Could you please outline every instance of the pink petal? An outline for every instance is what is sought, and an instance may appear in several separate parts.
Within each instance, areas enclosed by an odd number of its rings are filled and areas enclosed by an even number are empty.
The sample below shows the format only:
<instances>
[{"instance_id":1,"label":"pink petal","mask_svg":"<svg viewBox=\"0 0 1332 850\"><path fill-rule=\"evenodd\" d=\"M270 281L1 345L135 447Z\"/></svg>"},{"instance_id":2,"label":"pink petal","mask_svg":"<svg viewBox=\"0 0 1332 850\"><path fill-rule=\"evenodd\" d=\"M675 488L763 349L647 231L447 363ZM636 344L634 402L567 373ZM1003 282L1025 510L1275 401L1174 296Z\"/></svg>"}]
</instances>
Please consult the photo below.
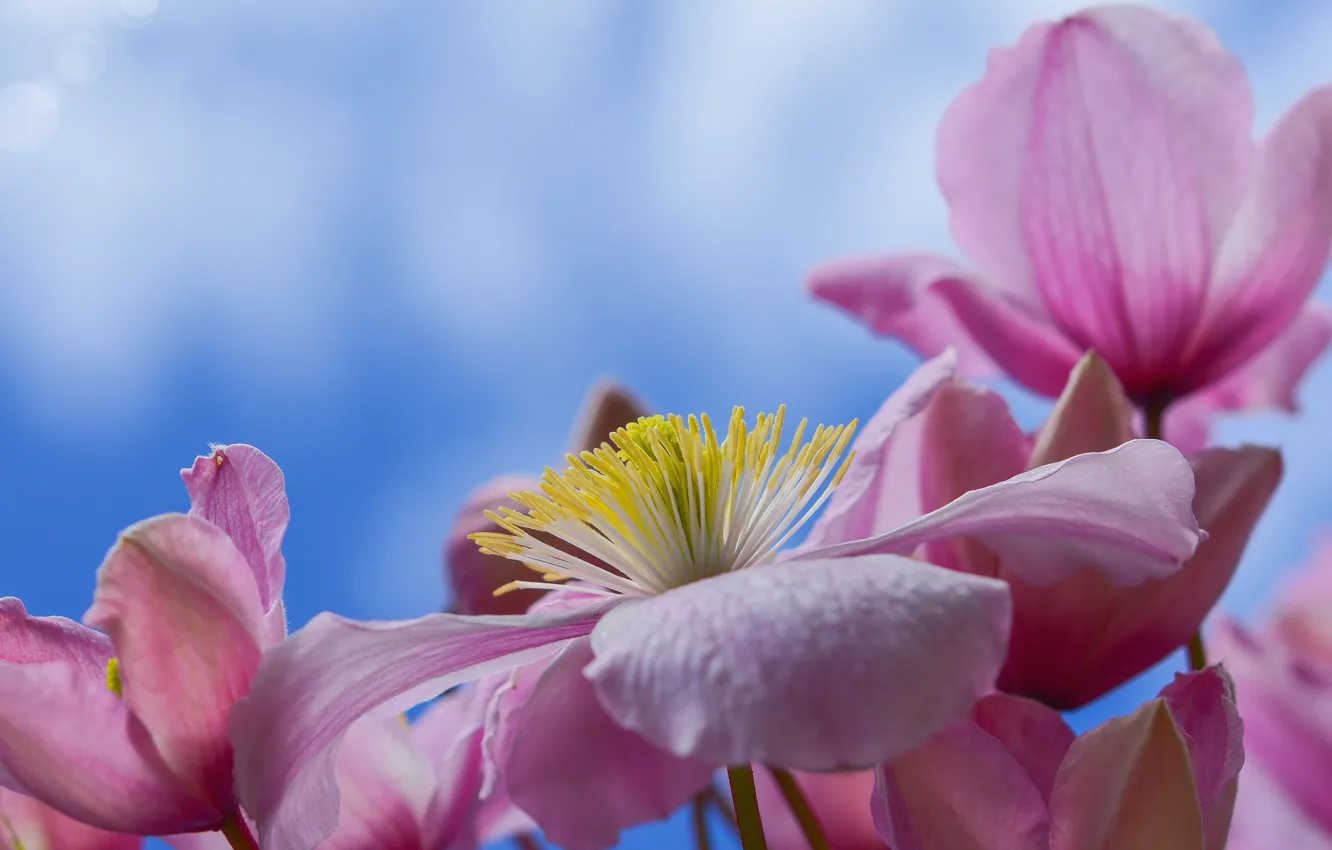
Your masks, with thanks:
<instances>
[{"instance_id":1,"label":"pink petal","mask_svg":"<svg viewBox=\"0 0 1332 850\"><path fill-rule=\"evenodd\" d=\"M1153 665L1185 643L1198 628L1227 585L1242 554L1251 531L1281 477L1280 455L1270 449L1247 448L1206 452L1193 459L1198 493L1193 505L1200 525L1211 534L1176 574L1129 588L1115 586L1109 579L1088 569L1054 585L1039 586L1008 574L1014 598L1014 624L1008 664L999 683L1004 690L1029 696L1064 711L1084 705Z\"/></svg>"},{"instance_id":2,"label":"pink petal","mask_svg":"<svg viewBox=\"0 0 1332 850\"><path fill-rule=\"evenodd\" d=\"M1044 802L1048 804L1058 771L1076 736L1057 712L1035 701L1005 694L991 694L979 701L972 712L972 723L1001 743L1022 768Z\"/></svg>"},{"instance_id":3,"label":"pink petal","mask_svg":"<svg viewBox=\"0 0 1332 850\"><path fill-rule=\"evenodd\" d=\"M664 819L710 783L714 767L706 763L674 756L615 724L603 709L582 670L594 659L589 639L569 642L553 660L526 665L513 673L513 686L499 695L498 729L491 745L496 766L512 801L535 820L550 841L569 850L602 850L617 845L621 830L644 823Z\"/></svg>"},{"instance_id":4,"label":"pink petal","mask_svg":"<svg viewBox=\"0 0 1332 850\"><path fill-rule=\"evenodd\" d=\"M365 717L352 724L344 737L336 758L336 776L340 793L338 825L331 836L319 845L320 850L422 850L422 824L435 789L433 770L413 744L410 730L397 718Z\"/></svg>"},{"instance_id":5,"label":"pink petal","mask_svg":"<svg viewBox=\"0 0 1332 850\"><path fill-rule=\"evenodd\" d=\"M1289 799L1260 763L1251 760L1244 767L1239 785L1239 792L1226 850L1332 850L1332 832L1325 831L1305 815L1293 801Z\"/></svg>"},{"instance_id":6,"label":"pink petal","mask_svg":"<svg viewBox=\"0 0 1332 850\"><path fill-rule=\"evenodd\" d=\"M1211 850L1224 848L1236 797L1239 773L1244 762L1243 725L1234 700L1234 684L1219 667L1211 667L1199 673L1177 674L1173 683L1160 691L1188 746L1191 765L1202 809L1207 847Z\"/></svg>"},{"instance_id":7,"label":"pink petal","mask_svg":"<svg viewBox=\"0 0 1332 850\"><path fill-rule=\"evenodd\" d=\"M802 551L864 538L904 523L922 514L919 486L902 486L901 481L919 481L919 457L922 420L920 416L941 386L952 379L956 366L956 355L949 350L917 368L860 431L851 447L854 457L846 473L800 547Z\"/></svg>"},{"instance_id":8,"label":"pink petal","mask_svg":"<svg viewBox=\"0 0 1332 850\"><path fill-rule=\"evenodd\" d=\"M611 432L649 414L644 405L629 389L610 379L603 379L594 384L584 399L569 438L569 451L575 453L594 449L607 442Z\"/></svg>"},{"instance_id":9,"label":"pink petal","mask_svg":"<svg viewBox=\"0 0 1332 850\"><path fill-rule=\"evenodd\" d=\"M1119 850L1123 848L1169 848L1173 850L1204 850L1203 822L1185 741L1163 699L1152 700L1131 715L1106 722L1074 742L1057 777L1050 804L1052 824L1050 850Z\"/></svg>"},{"instance_id":10,"label":"pink petal","mask_svg":"<svg viewBox=\"0 0 1332 850\"><path fill-rule=\"evenodd\" d=\"M1133 439L1133 407L1117 378L1106 362L1094 353L1088 353L1078 363L1046 422L1039 431L1028 464L1030 468L1070 458L1078 454L1110 450Z\"/></svg>"},{"instance_id":11,"label":"pink petal","mask_svg":"<svg viewBox=\"0 0 1332 850\"><path fill-rule=\"evenodd\" d=\"M873 556L864 558L775 562L685 585L655 597L624 604L608 613L591 636L596 659L585 671L613 720L661 747L717 765L759 763L810 771L862 769L893 757L924 741L942 726L965 715L977 698L991 688L1006 647L1009 612L1007 589L1001 582L957 573L905 558Z\"/></svg>"},{"instance_id":12,"label":"pink petal","mask_svg":"<svg viewBox=\"0 0 1332 850\"><path fill-rule=\"evenodd\" d=\"M201 518L176 514L146 520L126 530L100 567L94 601L84 620L108 633L119 657L125 701L143 723L165 762L173 771L226 814L234 807L232 788L232 752L225 733L232 705L247 693L262 651L264 614L251 569L225 532Z\"/></svg>"},{"instance_id":13,"label":"pink petal","mask_svg":"<svg viewBox=\"0 0 1332 850\"><path fill-rule=\"evenodd\" d=\"M64 661L33 664L0 663L0 784L37 798L71 817L103 829L140 834L160 834L217 826L223 814L185 787L158 756L147 733L123 701L106 687L104 673L94 677Z\"/></svg>"},{"instance_id":14,"label":"pink petal","mask_svg":"<svg viewBox=\"0 0 1332 850\"><path fill-rule=\"evenodd\" d=\"M211 455L198 457L191 468L180 471L191 499L191 514L208 520L228 534L253 571L264 611L269 611L281 598L285 576L285 562L280 548L289 520L289 508L285 492L284 476L277 464L256 448L242 444L215 447Z\"/></svg>"},{"instance_id":15,"label":"pink petal","mask_svg":"<svg viewBox=\"0 0 1332 850\"><path fill-rule=\"evenodd\" d=\"M859 317L875 331L903 339L923 356L934 356L950 345L960 345L963 369L972 375L991 373L990 363L996 363L1011 377L1038 392L1056 395L1082 351L1058 330L1031 299L1012 292L1004 292L946 260L926 255L892 255L880 258L842 263L814 271L808 284L813 294Z\"/></svg>"},{"instance_id":16,"label":"pink petal","mask_svg":"<svg viewBox=\"0 0 1332 850\"><path fill-rule=\"evenodd\" d=\"M1312 91L1284 115L1262 143L1261 154L1245 196L1218 250L1207 308L1192 351L1199 386L1221 378L1256 355L1289 328L1324 271L1332 244L1332 86Z\"/></svg>"},{"instance_id":17,"label":"pink petal","mask_svg":"<svg viewBox=\"0 0 1332 850\"><path fill-rule=\"evenodd\" d=\"M611 601L564 612L514 617L464 617L439 613L409 621L360 623L325 613L266 653L248 697L233 709L230 731L236 754L236 788L243 803L259 824L261 845L267 850L305 850L329 835L337 820L337 790L332 771L339 740L350 724L369 712L392 713L425 700L457 684L510 668L557 651L560 643L588 633Z\"/></svg>"},{"instance_id":18,"label":"pink petal","mask_svg":"<svg viewBox=\"0 0 1332 850\"><path fill-rule=\"evenodd\" d=\"M812 808L831 847L841 850L882 850L883 844L876 831L869 805L875 782L875 771L848 773L793 773L803 795ZM769 850L808 850L809 844L770 770L757 768L754 772L764 831Z\"/></svg>"},{"instance_id":19,"label":"pink petal","mask_svg":"<svg viewBox=\"0 0 1332 850\"><path fill-rule=\"evenodd\" d=\"M135 850L143 843L140 837L104 831L78 822L31 798L0 788L0 847L34 850Z\"/></svg>"},{"instance_id":20,"label":"pink petal","mask_svg":"<svg viewBox=\"0 0 1332 850\"><path fill-rule=\"evenodd\" d=\"M107 663L113 654L110 641L104 634L63 617L34 617L28 614L21 600L13 597L0 598L0 661L16 664L39 664L64 661L86 676L105 681Z\"/></svg>"},{"instance_id":21,"label":"pink petal","mask_svg":"<svg viewBox=\"0 0 1332 850\"><path fill-rule=\"evenodd\" d=\"M1129 585L1172 574L1193 552L1201 537L1190 506L1194 495L1193 473L1177 450L1158 440L1134 440L1108 452L1081 455L1026 472L998 484L967 493L949 504L885 534L801 553L800 558L822 558L874 553L908 553L923 542L961 535L973 536L1003 557L1006 569L1025 580L1042 584L1054 583L1087 566L1097 567L1119 584Z\"/></svg>"},{"instance_id":22,"label":"pink petal","mask_svg":"<svg viewBox=\"0 0 1332 850\"><path fill-rule=\"evenodd\" d=\"M486 510L498 511L502 507L520 509L519 505L508 497L507 493L523 491L539 491L541 482L537 479L516 476L497 479L473 492L456 517L446 542L444 553L445 582L452 588L451 610L455 613L474 615L520 614L543 595L538 590L520 590L496 597L493 591L516 580L534 580L537 575L522 562L498 556L482 554L476 542L468 538L473 533L498 530L497 526L483 515Z\"/></svg>"},{"instance_id":23,"label":"pink petal","mask_svg":"<svg viewBox=\"0 0 1332 850\"><path fill-rule=\"evenodd\" d=\"M922 745L882 767L872 803L874 819L881 837L894 850L1048 850L1049 817L1044 800L1020 763L1007 750L1003 744L970 722L964 721L947 728Z\"/></svg>"},{"instance_id":24,"label":"pink petal","mask_svg":"<svg viewBox=\"0 0 1332 850\"><path fill-rule=\"evenodd\" d=\"M1206 444L1211 420L1218 413L1227 411L1280 409L1294 414L1300 409L1294 392L1313 362L1323 353L1332 337L1332 313L1323 305L1311 302L1306 305L1285 332L1254 358L1215 384L1171 406L1166 416L1166 437L1185 453L1199 452Z\"/></svg>"}]
</instances>

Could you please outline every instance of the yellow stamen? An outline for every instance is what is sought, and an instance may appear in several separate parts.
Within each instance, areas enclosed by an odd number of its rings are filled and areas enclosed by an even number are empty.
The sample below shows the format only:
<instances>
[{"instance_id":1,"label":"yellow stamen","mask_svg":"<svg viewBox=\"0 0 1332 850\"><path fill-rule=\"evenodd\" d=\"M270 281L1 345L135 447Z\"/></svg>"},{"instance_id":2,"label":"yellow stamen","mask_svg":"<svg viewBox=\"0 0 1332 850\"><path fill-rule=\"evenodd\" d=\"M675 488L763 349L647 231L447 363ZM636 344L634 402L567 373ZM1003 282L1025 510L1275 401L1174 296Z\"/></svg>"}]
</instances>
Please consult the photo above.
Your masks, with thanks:
<instances>
[{"instance_id":1,"label":"yellow stamen","mask_svg":"<svg viewBox=\"0 0 1332 850\"><path fill-rule=\"evenodd\" d=\"M118 658L113 656L107 661L106 678L106 687L119 697L123 697L123 686L121 678Z\"/></svg>"},{"instance_id":2,"label":"yellow stamen","mask_svg":"<svg viewBox=\"0 0 1332 850\"><path fill-rule=\"evenodd\" d=\"M751 430L745 421L743 408L734 408L724 440L719 440L707 416L654 416L642 418L610 434L611 443L567 459L569 466L562 474L547 468L539 491L509 494L527 513L506 509L486 514L501 530L470 535L485 553L523 561L549 581L579 579L612 594L647 595L767 560L816 511L849 468L851 453L839 465L857 426L817 427L806 441L807 421L801 420L786 452L780 452L785 410L758 415ZM495 595L541 584L518 581L500 588ZM571 554L549 542L552 537L569 545L579 554Z\"/></svg>"}]
</instances>

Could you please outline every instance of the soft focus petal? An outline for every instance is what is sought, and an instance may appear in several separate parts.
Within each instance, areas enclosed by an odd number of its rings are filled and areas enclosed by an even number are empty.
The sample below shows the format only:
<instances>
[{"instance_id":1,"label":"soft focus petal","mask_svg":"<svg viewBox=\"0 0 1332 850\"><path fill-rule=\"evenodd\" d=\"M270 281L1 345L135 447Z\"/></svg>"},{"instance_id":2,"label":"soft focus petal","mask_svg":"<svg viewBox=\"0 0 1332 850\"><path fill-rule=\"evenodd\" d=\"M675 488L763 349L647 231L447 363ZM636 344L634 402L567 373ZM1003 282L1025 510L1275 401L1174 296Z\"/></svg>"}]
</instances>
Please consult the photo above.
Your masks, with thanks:
<instances>
[{"instance_id":1,"label":"soft focus petal","mask_svg":"<svg viewBox=\"0 0 1332 850\"><path fill-rule=\"evenodd\" d=\"M1001 689L1029 696L1062 710L1079 707L1135 676L1184 644L1196 631L1229 582L1255 524L1281 477L1281 457L1271 449L1249 448L1209 451L1192 459L1199 491L1193 505L1200 525L1211 534L1176 574L1129 588L1117 587L1101 574L1085 570L1055 585L1035 585L1010 574L1015 610L1009 661L1000 682Z\"/></svg>"},{"instance_id":2,"label":"soft focus petal","mask_svg":"<svg viewBox=\"0 0 1332 850\"><path fill-rule=\"evenodd\" d=\"M1243 724L1234 700L1234 685L1221 668L1213 666L1201 672L1176 675L1174 682L1160 692L1188 745L1191 764L1202 810L1207 847L1211 850L1224 848L1236 797L1239 773L1244 763Z\"/></svg>"},{"instance_id":3,"label":"soft focus petal","mask_svg":"<svg viewBox=\"0 0 1332 850\"><path fill-rule=\"evenodd\" d=\"M992 50L985 77L958 95L940 123L937 148L937 176L949 204L953 237L982 270L1006 289L1020 291L1037 277L1027 247L1033 224L1046 223L1050 235L1086 228L1096 214L1142 214L1142 219L1125 223L1159 250L1166 248L1170 227L1148 232L1168 212L1186 204L1208 231L1218 233L1234 207L1250 146L1251 100L1243 68L1201 24L1147 9L1102 6L1056 24L1032 27L1013 48ZM1058 217L1053 209L1033 209L1032 192L1043 187L1047 202L1061 196L1071 202ZM1101 164L1087 161L1091 140L1102 141L1109 159ZM1087 193L1108 189L1104 210L1089 206ZM1163 196L1164 207L1145 209L1153 199ZM1144 160L1129 172L1130 161Z\"/></svg>"},{"instance_id":4,"label":"soft focus petal","mask_svg":"<svg viewBox=\"0 0 1332 850\"><path fill-rule=\"evenodd\" d=\"M646 408L627 388L612 380L600 380L590 389L583 402L569 439L569 451L575 453L592 450L608 442L609 433L649 414Z\"/></svg>"},{"instance_id":5,"label":"soft focus petal","mask_svg":"<svg viewBox=\"0 0 1332 850\"><path fill-rule=\"evenodd\" d=\"M1051 850L1126 850L1130 848L1169 848L1173 850L1204 850L1203 822L1184 737L1173 720L1164 700L1154 699L1127 717L1110 720L1075 740L1058 775L1051 799Z\"/></svg>"},{"instance_id":6,"label":"soft focus petal","mask_svg":"<svg viewBox=\"0 0 1332 850\"><path fill-rule=\"evenodd\" d=\"M472 618L442 613L400 622L356 622L325 613L266 653L248 696L232 712L231 737L236 753L236 788L241 800L259 824L261 845L267 850L308 850L329 834L337 820L337 791L332 772L338 741L353 721L372 711L393 712L428 699L454 685L525 663L558 650L560 643L589 633L609 602L547 615Z\"/></svg>"},{"instance_id":7,"label":"soft focus petal","mask_svg":"<svg viewBox=\"0 0 1332 850\"><path fill-rule=\"evenodd\" d=\"M1208 305L1191 357L1197 364L1199 385L1220 379L1285 333L1323 273L1332 243L1332 86L1313 90L1283 116L1262 143L1262 152L1251 182L1215 259Z\"/></svg>"},{"instance_id":8,"label":"soft focus petal","mask_svg":"<svg viewBox=\"0 0 1332 850\"><path fill-rule=\"evenodd\" d=\"M435 789L433 770L413 743L410 731L399 718L364 717L347 730L338 751L335 770L340 794L338 823L334 833L318 847L322 850L425 850L422 840L422 823Z\"/></svg>"},{"instance_id":9,"label":"soft focus petal","mask_svg":"<svg viewBox=\"0 0 1332 850\"><path fill-rule=\"evenodd\" d=\"M904 523L922 514L919 486L919 457L922 421L919 417L941 386L952 379L956 368L956 354L952 351L947 351L918 367L862 428L850 448L855 457L801 546L800 551L861 539ZM902 486L905 479L912 486Z\"/></svg>"},{"instance_id":10,"label":"soft focus petal","mask_svg":"<svg viewBox=\"0 0 1332 850\"><path fill-rule=\"evenodd\" d=\"M215 525L192 515L164 515L127 528L99 568L97 588L85 621L107 632L118 654L125 701L147 729L164 760L179 777L227 813L232 806L232 752L226 737L228 719L233 703L247 693L261 654L264 613L250 567L225 532Z\"/></svg>"},{"instance_id":11,"label":"soft focus petal","mask_svg":"<svg viewBox=\"0 0 1332 850\"><path fill-rule=\"evenodd\" d=\"M1166 438L1186 453L1199 452L1206 444L1211 420L1218 413L1228 411L1278 409L1293 413L1299 408L1295 394L1296 388L1316 359L1323 353L1332 337L1332 311L1319 303L1308 303L1288 329L1257 356L1215 384L1171 406L1166 415Z\"/></svg>"},{"instance_id":12,"label":"soft focus petal","mask_svg":"<svg viewBox=\"0 0 1332 850\"><path fill-rule=\"evenodd\" d=\"M875 782L874 770L848 773L797 773L793 775L806 801L810 804L831 847L841 850L882 850L883 844L875 828L869 805ZM770 770L756 768L754 773L763 827L769 850L808 850L809 844Z\"/></svg>"},{"instance_id":13,"label":"soft focus petal","mask_svg":"<svg viewBox=\"0 0 1332 850\"><path fill-rule=\"evenodd\" d=\"M619 723L678 755L696 757L717 765L760 763L811 771L864 768L895 757L965 713L990 688L1004 656L1010 612L1007 588L1002 582L957 573L892 555L848 559L802 560L766 564L690 584L610 611L591 635L596 660L586 670L609 714Z\"/></svg>"},{"instance_id":14,"label":"soft focus petal","mask_svg":"<svg viewBox=\"0 0 1332 850\"><path fill-rule=\"evenodd\" d=\"M1106 362L1094 353L1088 353L1079 362L1045 423L1038 433L1027 465L1032 468L1066 459L1079 454L1111 450L1133 438L1133 407L1117 378Z\"/></svg>"},{"instance_id":15,"label":"soft focus petal","mask_svg":"<svg viewBox=\"0 0 1332 850\"><path fill-rule=\"evenodd\" d=\"M927 255L909 254L845 262L817 269L811 274L808 285L813 295L857 316L875 332L902 339L923 356L934 356L950 346L958 346L962 369L970 375L984 375L992 371L992 361L1014 378L1037 391L1054 396L1082 352L1049 323L1043 312L1031 299L1000 291L946 259Z\"/></svg>"},{"instance_id":16,"label":"soft focus petal","mask_svg":"<svg viewBox=\"0 0 1332 850\"><path fill-rule=\"evenodd\" d=\"M1025 472L1006 481L964 495L949 504L885 534L805 552L800 557L836 557L872 553L908 553L923 542L961 535L973 536L1003 557L1006 569L1028 581L1044 584L1056 582L1084 567L1096 567L1121 585L1132 585L1149 578L1171 575L1194 551L1200 537L1191 506L1194 494L1193 472L1177 450L1158 440L1134 440L1108 452L1081 455Z\"/></svg>"},{"instance_id":17,"label":"soft focus petal","mask_svg":"<svg viewBox=\"0 0 1332 850\"><path fill-rule=\"evenodd\" d=\"M143 841L139 837L109 832L85 825L66 816L32 798L0 788L0 847L4 850L136 850Z\"/></svg>"},{"instance_id":18,"label":"soft focus petal","mask_svg":"<svg viewBox=\"0 0 1332 850\"><path fill-rule=\"evenodd\" d=\"M505 507L517 510L522 507L508 497L508 493L540 490L540 479L513 476L494 480L473 492L460 510L449 533L444 550L445 581L452 589L451 610L455 613L471 615L521 614L543 594L536 590L520 590L494 596L495 590L516 580L535 580L536 574L522 562L494 555L483 554L469 535L476 533L500 530L483 513L488 510L495 511Z\"/></svg>"},{"instance_id":19,"label":"soft focus petal","mask_svg":"<svg viewBox=\"0 0 1332 850\"><path fill-rule=\"evenodd\" d=\"M1005 694L991 694L979 701L972 712L972 722L1003 745L1024 770L1044 802L1048 804L1059 769L1076 735L1057 712L1035 701Z\"/></svg>"},{"instance_id":20,"label":"soft focus petal","mask_svg":"<svg viewBox=\"0 0 1332 850\"><path fill-rule=\"evenodd\" d=\"M1048 850L1049 815L1043 798L1019 762L1008 751L1003 744L970 722L964 721L947 728L922 745L881 768L873 800L873 816L882 838L894 850Z\"/></svg>"},{"instance_id":21,"label":"soft focus petal","mask_svg":"<svg viewBox=\"0 0 1332 850\"><path fill-rule=\"evenodd\" d=\"M1251 760L1244 767L1239 785L1239 792L1226 850L1332 850L1332 833L1321 828L1305 815L1293 801L1289 799L1260 763Z\"/></svg>"},{"instance_id":22,"label":"soft focus petal","mask_svg":"<svg viewBox=\"0 0 1332 850\"><path fill-rule=\"evenodd\" d=\"M282 541L289 522L289 508L285 492L284 476L277 464L256 448L242 444L215 447L211 455L198 457L192 467L181 472L191 499L191 514L206 519L226 532L252 569L264 609L268 611L280 600L285 580L285 563L281 550Z\"/></svg>"},{"instance_id":23,"label":"soft focus petal","mask_svg":"<svg viewBox=\"0 0 1332 850\"><path fill-rule=\"evenodd\" d=\"M498 728L491 744L493 757L510 799L533 819L550 841L569 850L600 850L616 845L622 829L665 818L709 784L715 767L703 762L676 757L617 725L604 711L582 670L594 659L589 639L569 642L553 660L526 665L513 673L513 685L499 696Z\"/></svg>"}]
</instances>

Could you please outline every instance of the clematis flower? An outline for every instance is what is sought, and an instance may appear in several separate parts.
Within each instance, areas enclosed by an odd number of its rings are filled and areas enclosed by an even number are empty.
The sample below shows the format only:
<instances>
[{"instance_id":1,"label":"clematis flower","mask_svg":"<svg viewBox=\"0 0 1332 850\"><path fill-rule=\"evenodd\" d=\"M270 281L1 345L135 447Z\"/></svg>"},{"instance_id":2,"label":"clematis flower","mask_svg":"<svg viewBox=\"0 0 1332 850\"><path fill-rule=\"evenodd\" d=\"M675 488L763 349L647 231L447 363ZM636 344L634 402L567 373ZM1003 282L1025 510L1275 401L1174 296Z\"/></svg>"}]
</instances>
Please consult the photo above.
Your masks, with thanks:
<instances>
[{"instance_id":1,"label":"clematis flower","mask_svg":"<svg viewBox=\"0 0 1332 850\"><path fill-rule=\"evenodd\" d=\"M874 798L874 816L884 842L893 850L1115 850L1122 848L1169 848L1173 850L1224 850L1243 760L1243 729L1229 678L1215 666L1199 673L1181 674L1154 699L1129 716L1111 720L1077 738L1056 712L1036 702L1003 694L989 695L976 704L970 719L951 726L922 746L882 767Z\"/></svg>"},{"instance_id":2,"label":"clematis flower","mask_svg":"<svg viewBox=\"0 0 1332 850\"><path fill-rule=\"evenodd\" d=\"M1243 67L1200 22L1141 7L1105 5L1030 28L1013 47L992 51L986 74L952 102L937 131L937 177L949 206L952 235L977 271L929 254L900 254L838 263L815 271L808 282L813 294L857 317L877 333L899 338L926 357L960 343L963 368L973 374L997 369L1037 393L1055 397L1082 354L1092 349L1106 360L1136 404L1157 406L1191 396L1187 416L1195 427L1211 411L1272 405L1293 410L1293 387L1332 337L1332 315L1306 300L1323 271L1332 241L1332 88L1315 89L1290 109L1258 144L1251 137L1253 103Z\"/></svg>"},{"instance_id":3,"label":"clematis flower","mask_svg":"<svg viewBox=\"0 0 1332 850\"><path fill-rule=\"evenodd\" d=\"M32 798L0 788L0 850L137 850L143 841L139 837L105 831L88 826L70 818Z\"/></svg>"},{"instance_id":4,"label":"clematis flower","mask_svg":"<svg viewBox=\"0 0 1332 850\"><path fill-rule=\"evenodd\" d=\"M221 447L182 473L192 500L192 515L164 515L138 523L122 533L98 571L94 602L84 619L101 632L63 618L30 616L17 598L0 599L0 785L31 796L70 817L102 829L141 835L242 828L243 820L232 787L232 750L225 736L230 708L248 689L263 650L281 638L283 632L281 539L288 517L280 470L265 455L248 446Z\"/></svg>"},{"instance_id":5,"label":"clematis flower","mask_svg":"<svg viewBox=\"0 0 1332 850\"><path fill-rule=\"evenodd\" d=\"M476 533L497 531L498 527L484 512L519 507L508 497L508 493L540 489L540 480L534 477L504 476L491 481L473 491L458 514L446 540L443 559L445 583L452 588L452 612L464 614L520 614L541 596L537 591L521 590L496 596L493 591L511 582L530 576L530 570L518 562L481 552L470 536ZM584 401L569 440L570 450L576 453L594 449L607 439L611 432L645 415L642 404L626 389L611 381L602 381L593 386Z\"/></svg>"},{"instance_id":6,"label":"clematis flower","mask_svg":"<svg viewBox=\"0 0 1332 850\"><path fill-rule=\"evenodd\" d=\"M916 746L990 690L1004 657L1011 606L1002 581L941 568L902 556L928 541L969 534L1042 574L1072 562L1139 579L1170 574L1192 553L1200 537L1191 513L1192 474L1176 449L1157 441L1134 441L1106 453L1076 456L965 495L885 534L774 562L773 556L841 478L851 427L799 428L782 451L783 412L748 423L737 408L722 439L705 418L651 417L616 431L608 445L574 459L566 472L546 471L541 492L517 496L527 515L511 510L494 516L503 531L477 536L485 550L531 564L550 579L576 579L585 598L512 617L435 614L409 621L360 623L325 613L267 654L249 694L233 711L238 793L258 822L264 850L308 850L329 834L338 818L333 766L341 734L361 716L398 710L461 682L550 658L529 686L522 741L491 753L499 763L562 759L565 776L627 776L621 796L673 794L690 784L695 762L710 768L757 763L813 772L865 769ZM618 761L612 748L576 746L617 730L633 733L656 750L630 749ZM512 763L506 779L512 799L544 829L558 827L522 794ZM650 812L663 801L639 798L615 807ZM596 846L607 837L584 834L585 846ZM548 582L519 582L516 587L549 588Z\"/></svg>"},{"instance_id":7,"label":"clematis flower","mask_svg":"<svg viewBox=\"0 0 1332 850\"><path fill-rule=\"evenodd\" d=\"M1126 576L1076 569L1077 559L1059 561L1059 573L1038 569L1041 552L1011 551L1005 555L973 537L925 543L917 554L923 559L964 573L998 578L1010 584L1014 607L1011 642L998 687L1007 692L1032 697L1061 710L1081 706L1140 673L1188 641L1229 582L1256 523L1281 477L1281 458L1275 450L1248 446L1237 449L1210 449L1189 458L1198 486L1193 508L1202 529L1210 534L1182 570L1167 576ZM805 546L818 547L876 535L944 505L968 492L1080 453L1109 449L1131 438L1132 407L1110 369L1092 354L1079 363L1048 421L1032 439L1020 431L1001 396L958 379L951 352L928 362L918 373L919 385L903 389L883 406L854 445L855 457L844 481L809 534Z\"/></svg>"},{"instance_id":8,"label":"clematis flower","mask_svg":"<svg viewBox=\"0 0 1332 850\"><path fill-rule=\"evenodd\" d=\"M1241 783L1247 785L1250 773L1263 773L1252 782L1271 788L1266 792L1258 790L1252 806L1240 810L1267 810L1265 819L1249 818L1243 831L1255 839L1265 839L1276 845L1277 830L1292 829L1303 820L1309 822L1308 833L1321 834L1332 847L1332 544L1325 544L1315 557L1311 568L1290 590L1266 626L1252 631L1236 623L1225 623L1209 637L1209 649L1222 658L1235 677L1246 722L1245 742L1251 761Z\"/></svg>"}]
</instances>

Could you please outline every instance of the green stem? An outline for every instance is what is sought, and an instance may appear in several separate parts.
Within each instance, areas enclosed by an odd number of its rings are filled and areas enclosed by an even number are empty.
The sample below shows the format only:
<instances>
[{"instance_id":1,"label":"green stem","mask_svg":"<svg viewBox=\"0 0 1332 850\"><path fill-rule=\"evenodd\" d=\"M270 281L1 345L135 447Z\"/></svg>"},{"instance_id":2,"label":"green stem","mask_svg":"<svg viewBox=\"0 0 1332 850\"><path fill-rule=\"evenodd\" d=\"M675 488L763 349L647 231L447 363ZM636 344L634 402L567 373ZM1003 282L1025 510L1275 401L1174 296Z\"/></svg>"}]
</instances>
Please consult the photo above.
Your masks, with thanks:
<instances>
[{"instance_id":1,"label":"green stem","mask_svg":"<svg viewBox=\"0 0 1332 850\"><path fill-rule=\"evenodd\" d=\"M243 817L238 814L232 814L225 819L221 825L220 830L230 845L235 850L258 850L259 846Z\"/></svg>"},{"instance_id":2,"label":"green stem","mask_svg":"<svg viewBox=\"0 0 1332 850\"><path fill-rule=\"evenodd\" d=\"M766 840L763 831L752 768L748 765L728 767L728 774L737 821L738 830L743 850L767 850Z\"/></svg>"},{"instance_id":3,"label":"green stem","mask_svg":"<svg viewBox=\"0 0 1332 850\"><path fill-rule=\"evenodd\" d=\"M1206 668L1207 664L1207 658L1203 642L1200 633L1195 633L1191 638L1187 646L1190 666L1193 671L1200 671Z\"/></svg>"},{"instance_id":4,"label":"green stem","mask_svg":"<svg viewBox=\"0 0 1332 850\"><path fill-rule=\"evenodd\" d=\"M802 792L796 779L785 769L769 768L812 850L830 850L830 845L815 812Z\"/></svg>"},{"instance_id":5,"label":"green stem","mask_svg":"<svg viewBox=\"0 0 1332 850\"><path fill-rule=\"evenodd\" d=\"M710 850L711 845L707 821L708 800L705 794L698 794L693 799L691 803L692 826L697 850Z\"/></svg>"}]
</instances>

